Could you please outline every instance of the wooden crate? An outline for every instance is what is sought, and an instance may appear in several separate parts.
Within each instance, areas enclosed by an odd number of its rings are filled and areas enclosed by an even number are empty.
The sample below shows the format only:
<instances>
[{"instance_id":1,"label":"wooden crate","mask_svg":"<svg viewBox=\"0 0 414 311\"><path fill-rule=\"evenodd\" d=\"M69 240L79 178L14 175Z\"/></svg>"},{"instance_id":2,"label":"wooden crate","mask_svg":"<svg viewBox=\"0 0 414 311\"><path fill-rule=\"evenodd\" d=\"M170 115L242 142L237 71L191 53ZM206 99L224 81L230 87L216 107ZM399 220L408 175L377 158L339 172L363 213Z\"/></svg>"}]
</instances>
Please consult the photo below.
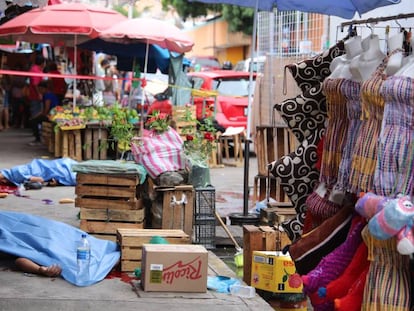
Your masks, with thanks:
<instances>
[{"instance_id":1,"label":"wooden crate","mask_svg":"<svg viewBox=\"0 0 414 311\"><path fill-rule=\"evenodd\" d=\"M228 135L222 134L219 139L221 151L223 152L222 163L225 166L229 166L242 167L244 164L244 147L245 137L244 131L234 135ZM230 154L230 144L232 144L233 150L233 155Z\"/></svg>"},{"instance_id":2,"label":"wooden crate","mask_svg":"<svg viewBox=\"0 0 414 311\"><path fill-rule=\"evenodd\" d=\"M172 112L172 119L174 126L174 127L183 140L186 140L186 133L191 133L195 132L197 124L196 117L196 111L195 106L188 107L184 106L174 106ZM191 117L192 121L186 121L185 118L185 113L187 113L188 108L191 112Z\"/></svg>"},{"instance_id":3,"label":"wooden crate","mask_svg":"<svg viewBox=\"0 0 414 311\"><path fill-rule=\"evenodd\" d=\"M92 159L99 160L107 160L108 145L109 147L108 138L108 128L97 125L87 125L84 131L83 142L83 156L84 160L88 160Z\"/></svg>"},{"instance_id":4,"label":"wooden crate","mask_svg":"<svg viewBox=\"0 0 414 311\"><path fill-rule=\"evenodd\" d=\"M272 251L281 250L285 246L291 243L286 233L281 231L276 228L269 226L264 226L244 225L243 228L243 281L249 285L251 284L251 272L252 258L253 252L258 250L263 251Z\"/></svg>"},{"instance_id":5,"label":"wooden crate","mask_svg":"<svg viewBox=\"0 0 414 311\"><path fill-rule=\"evenodd\" d=\"M194 194L194 189L192 185L181 185L174 187L155 187L156 192L161 195L162 205L161 228L156 229L180 229L190 236L192 235L193 225Z\"/></svg>"},{"instance_id":6,"label":"wooden crate","mask_svg":"<svg viewBox=\"0 0 414 311\"><path fill-rule=\"evenodd\" d=\"M289 129L289 128L281 126L257 126L256 129L255 145L256 151L256 156L258 163L258 175L267 176L268 172L268 164L292 152L296 149L298 143L296 138Z\"/></svg>"},{"instance_id":7,"label":"wooden crate","mask_svg":"<svg viewBox=\"0 0 414 311\"><path fill-rule=\"evenodd\" d=\"M294 218L297 214L296 210L292 207L292 203L288 202L276 202L272 204L268 203L268 207L260 210L260 220L261 224L266 225L273 226L277 226L287 220Z\"/></svg>"},{"instance_id":8,"label":"wooden crate","mask_svg":"<svg viewBox=\"0 0 414 311\"><path fill-rule=\"evenodd\" d=\"M147 229L127 229L121 228L117 230L117 241L121 249L121 272L131 272L141 267L142 251L142 245L149 242L155 235L163 238L170 244L191 244L190 236L181 230Z\"/></svg>"},{"instance_id":9,"label":"wooden crate","mask_svg":"<svg viewBox=\"0 0 414 311\"><path fill-rule=\"evenodd\" d=\"M280 180L272 175L267 176L259 175L254 176L253 195L253 200L254 204L263 200L267 198L271 198L279 202L289 202L290 200L280 184Z\"/></svg>"},{"instance_id":10,"label":"wooden crate","mask_svg":"<svg viewBox=\"0 0 414 311\"><path fill-rule=\"evenodd\" d=\"M77 161L82 161L82 142L81 129L65 129L61 128L59 137L61 138L61 157L68 157L73 159Z\"/></svg>"},{"instance_id":11,"label":"wooden crate","mask_svg":"<svg viewBox=\"0 0 414 311\"><path fill-rule=\"evenodd\" d=\"M42 137L45 145L50 153L54 153L55 136L54 131L54 123L46 121L44 122L42 122Z\"/></svg>"},{"instance_id":12,"label":"wooden crate","mask_svg":"<svg viewBox=\"0 0 414 311\"><path fill-rule=\"evenodd\" d=\"M142 200L140 197L140 183L138 174L126 174L122 175L110 174L99 174L77 173L77 184L75 188L76 199L75 200L75 206L80 208L80 228L85 231L98 237L112 240L116 240L116 230L119 228L142 229L144 227L145 213Z\"/></svg>"}]
</instances>

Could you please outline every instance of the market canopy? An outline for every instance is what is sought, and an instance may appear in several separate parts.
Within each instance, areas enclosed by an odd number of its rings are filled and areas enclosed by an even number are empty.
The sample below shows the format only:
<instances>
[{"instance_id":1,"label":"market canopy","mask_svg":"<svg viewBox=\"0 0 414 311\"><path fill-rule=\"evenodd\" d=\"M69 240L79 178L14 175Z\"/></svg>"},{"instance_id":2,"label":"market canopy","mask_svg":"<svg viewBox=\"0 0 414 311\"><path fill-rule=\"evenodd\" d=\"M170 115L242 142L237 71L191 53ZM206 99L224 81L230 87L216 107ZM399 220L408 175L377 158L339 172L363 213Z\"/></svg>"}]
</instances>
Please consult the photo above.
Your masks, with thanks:
<instances>
[{"instance_id":1,"label":"market canopy","mask_svg":"<svg viewBox=\"0 0 414 311\"><path fill-rule=\"evenodd\" d=\"M360 15L380 7L400 3L402 0L334 0L336 1L328 0L250 0L188 0L191 2L199 2L217 4L227 4L255 8L262 11L272 11L274 7L281 11L297 11L330 15L332 15L348 19L352 19L357 12Z\"/></svg>"},{"instance_id":2,"label":"market canopy","mask_svg":"<svg viewBox=\"0 0 414 311\"><path fill-rule=\"evenodd\" d=\"M139 64L142 70L145 66L145 60L147 45L141 42L128 44L124 44L115 42L109 42L99 38L94 38L96 39L89 40L78 45L79 48L116 56L117 58L117 69L130 72L133 67L134 59L135 57L135 64ZM168 73L168 71L170 60L170 55L168 50L162 48L154 44L149 45L148 57L147 72L154 73L159 69L164 74Z\"/></svg>"}]
</instances>

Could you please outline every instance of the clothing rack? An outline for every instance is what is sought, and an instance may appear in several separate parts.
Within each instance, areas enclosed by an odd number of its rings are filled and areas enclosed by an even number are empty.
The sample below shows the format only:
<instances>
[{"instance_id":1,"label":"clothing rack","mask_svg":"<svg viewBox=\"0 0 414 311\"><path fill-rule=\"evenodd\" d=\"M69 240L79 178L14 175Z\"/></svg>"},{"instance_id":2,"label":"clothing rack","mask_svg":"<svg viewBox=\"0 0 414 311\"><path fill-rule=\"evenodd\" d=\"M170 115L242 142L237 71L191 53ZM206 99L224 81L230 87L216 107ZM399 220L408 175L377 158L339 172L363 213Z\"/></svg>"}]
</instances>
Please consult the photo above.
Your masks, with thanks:
<instances>
[{"instance_id":1,"label":"clothing rack","mask_svg":"<svg viewBox=\"0 0 414 311\"><path fill-rule=\"evenodd\" d=\"M343 28L347 26L351 26L359 24L374 24L380 22L392 20L401 19L413 18L414 17L414 13L410 13L408 14L400 14L392 16L374 18L370 18L362 20L354 20L347 22L345 22L341 23L341 31L343 31Z\"/></svg>"}]
</instances>

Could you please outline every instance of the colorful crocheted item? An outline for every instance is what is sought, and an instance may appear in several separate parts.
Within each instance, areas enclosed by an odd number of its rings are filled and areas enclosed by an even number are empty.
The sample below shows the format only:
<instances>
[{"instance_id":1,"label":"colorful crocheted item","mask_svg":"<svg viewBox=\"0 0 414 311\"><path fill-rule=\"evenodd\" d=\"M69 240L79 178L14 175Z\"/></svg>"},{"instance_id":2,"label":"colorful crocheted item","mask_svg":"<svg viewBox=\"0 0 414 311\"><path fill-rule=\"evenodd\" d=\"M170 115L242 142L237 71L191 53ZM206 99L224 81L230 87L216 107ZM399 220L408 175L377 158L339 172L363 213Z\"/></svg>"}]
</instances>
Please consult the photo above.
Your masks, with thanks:
<instances>
[{"instance_id":1,"label":"colorful crocheted item","mask_svg":"<svg viewBox=\"0 0 414 311\"><path fill-rule=\"evenodd\" d=\"M333 251L323 258L315 268L307 274L302 276L305 293L312 293L317 291L319 287L325 287L332 281L339 277L350 263L357 249L362 241L361 232L366 223L364 219L359 215L355 215L352 221L351 227L344 243L343 243Z\"/></svg>"},{"instance_id":2,"label":"colorful crocheted item","mask_svg":"<svg viewBox=\"0 0 414 311\"><path fill-rule=\"evenodd\" d=\"M332 301L337 298L341 298L347 294L349 289L349 285L354 283L359 276L365 268L369 266L369 262L367 258L368 254L368 250L366 244L361 242L352 260L340 277L339 277L331 282L326 287L321 287L318 289L318 293L321 297L325 297L329 300Z\"/></svg>"},{"instance_id":3,"label":"colorful crocheted item","mask_svg":"<svg viewBox=\"0 0 414 311\"><path fill-rule=\"evenodd\" d=\"M410 196L403 196L398 198L391 200L387 202L382 210L376 214L369 220L368 225L369 230L372 235L376 238L380 240L384 240L394 236L405 226L411 223L414 216L414 206L411 200Z\"/></svg>"},{"instance_id":4,"label":"colorful crocheted item","mask_svg":"<svg viewBox=\"0 0 414 311\"><path fill-rule=\"evenodd\" d=\"M362 216L368 220L370 219L384 208L385 205L391 198L386 197L374 194L375 193L369 192L364 194L363 194L361 198L356 202L355 206L355 210Z\"/></svg>"},{"instance_id":5,"label":"colorful crocheted item","mask_svg":"<svg viewBox=\"0 0 414 311\"><path fill-rule=\"evenodd\" d=\"M397 250L400 254L405 255L409 255L414 253L414 231L413 233L414 228L411 226L405 226L403 229L398 232L397 237Z\"/></svg>"},{"instance_id":6,"label":"colorful crocheted item","mask_svg":"<svg viewBox=\"0 0 414 311\"><path fill-rule=\"evenodd\" d=\"M364 292L364 287L367 279L367 275L369 270L369 264L359 275L358 277L352 285L345 297L335 299L334 302L335 310L340 311L357 311L361 310L361 308Z\"/></svg>"}]
</instances>

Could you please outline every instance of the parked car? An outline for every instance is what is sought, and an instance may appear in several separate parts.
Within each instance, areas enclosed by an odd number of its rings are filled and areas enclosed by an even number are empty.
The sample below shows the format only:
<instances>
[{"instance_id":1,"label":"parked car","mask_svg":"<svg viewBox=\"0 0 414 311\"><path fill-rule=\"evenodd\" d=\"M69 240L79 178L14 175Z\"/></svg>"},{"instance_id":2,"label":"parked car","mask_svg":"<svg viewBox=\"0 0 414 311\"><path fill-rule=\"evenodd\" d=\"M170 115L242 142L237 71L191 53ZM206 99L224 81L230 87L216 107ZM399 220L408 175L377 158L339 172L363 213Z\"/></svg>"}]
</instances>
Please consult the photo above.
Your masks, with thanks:
<instances>
[{"instance_id":1,"label":"parked car","mask_svg":"<svg viewBox=\"0 0 414 311\"><path fill-rule=\"evenodd\" d=\"M217 58L213 56L194 56L189 58L189 59L191 63L190 67L191 67L193 71L202 71L217 70L221 69L221 65Z\"/></svg>"},{"instance_id":2,"label":"parked car","mask_svg":"<svg viewBox=\"0 0 414 311\"><path fill-rule=\"evenodd\" d=\"M260 56L255 58L254 57L253 63L251 59L251 58L237 62L233 69L236 71L244 71L249 72L250 70L250 66L253 66L253 72L258 72L263 73L264 71L264 67L266 59L266 57L264 56Z\"/></svg>"},{"instance_id":3,"label":"parked car","mask_svg":"<svg viewBox=\"0 0 414 311\"><path fill-rule=\"evenodd\" d=\"M251 86L251 95L254 92L256 75L253 75L252 85L250 85L250 76L249 72L245 72L230 70L217 70L215 71L210 71L194 72L188 73L189 80L193 89L198 90L193 92L193 102L196 107L197 118L200 120L206 117L214 116L218 128L226 129L229 127L242 127L247 128L247 113L249 89L249 85Z\"/></svg>"}]
</instances>

